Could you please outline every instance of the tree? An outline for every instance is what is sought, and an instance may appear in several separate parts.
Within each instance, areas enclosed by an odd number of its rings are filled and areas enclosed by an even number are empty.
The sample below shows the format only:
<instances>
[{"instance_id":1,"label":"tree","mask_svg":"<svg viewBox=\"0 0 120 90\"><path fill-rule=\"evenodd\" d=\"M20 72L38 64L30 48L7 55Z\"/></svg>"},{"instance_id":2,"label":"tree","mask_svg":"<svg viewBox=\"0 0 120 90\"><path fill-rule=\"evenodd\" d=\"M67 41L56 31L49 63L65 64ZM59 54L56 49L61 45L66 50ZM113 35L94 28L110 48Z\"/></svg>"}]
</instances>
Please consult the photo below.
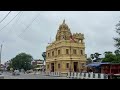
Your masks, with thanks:
<instances>
[{"instance_id":1,"label":"tree","mask_svg":"<svg viewBox=\"0 0 120 90\"><path fill-rule=\"evenodd\" d=\"M46 52L44 52L43 51L42 56L44 59L45 62L46 58Z\"/></svg>"},{"instance_id":2,"label":"tree","mask_svg":"<svg viewBox=\"0 0 120 90\"><path fill-rule=\"evenodd\" d=\"M115 44L115 48L116 46L119 51L120 49L120 37L119 37L117 37L115 38L114 39L116 43ZM119 36L120 36L120 20L119 22L116 26L116 34L117 32Z\"/></svg>"},{"instance_id":3,"label":"tree","mask_svg":"<svg viewBox=\"0 0 120 90\"><path fill-rule=\"evenodd\" d=\"M113 52L117 55L115 56L119 56L120 54L120 50L116 50Z\"/></svg>"},{"instance_id":4,"label":"tree","mask_svg":"<svg viewBox=\"0 0 120 90\"><path fill-rule=\"evenodd\" d=\"M94 54L95 60L93 61L98 62L102 60L98 57L102 54L100 54L97 52Z\"/></svg>"},{"instance_id":5,"label":"tree","mask_svg":"<svg viewBox=\"0 0 120 90\"><path fill-rule=\"evenodd\" d=\"M43 51L42 56L44 59L44 63L46 60L46 52L44 52Z\"/></svg>"},{"instance_id":6,"label":"tree","mask_svg":"<svg viewBox=\"0 0 120 90\"><path fill-rule=\"evenodd\" d=\"M111 52L109 51L108 51L103 54L105 54L105 58L103 58L102 62L106 62L115 63L119 63L119 60L117 60L117 56Z\"/></svg>"},{"instance_id":7,"label":"tree","mask_svg":"<svg viewBox=\"0 0 120 90\"><path fill-rule=\"evenodd\" d=\"M92 54L90 55L91 59L94 59L94 54Z\"/></svg>"},{"instance_id":8,"label":"tree","mask_svg":"<svg viewBox=\"0 0 120 90\"><path fill-rule=\"evenodd\" d=\"M100 54L96 52L94 55L94 56L97 60L101 54Z\"/></svg>"},{"instance_id":9,"label":"tree","mask_svg":"<svg viewBox=\"0 0 120 90\"><path fill-rule=\"evenodd\" d=\"M120 63L120 37L116 37L117 38L114 38L115 43L115 47L118 49L114 51L115 54L112 53L112 52L108 51L104 53L105 55L105 59L104 57L102 62L107 62L116 63ZM120 36L120 20L119 22L116 26L116 33Z\"/></svg>"},{"instance_id":10,"label":"tree","mask_svg":"<svg viewBox=\"0 0 120 90\"><path fill-rule=\"evenodd\" d=\"M31 62L33 59L34 58L30 55L25 53L21 53L17 55L15 56L17 57L12 58L11 61L11 65L14 70L17 69L21 70L20 69L28 70L32 68Z\"/></svg>"},{"instance_id":11,"label":"tree","mask_svg":"<svg viewBox=\"0 0 120 90\"><path fill-rule=\"evenodd\" d=\"M120 50L115 50L114 52L116 56L117 61L120 62Z\"/></svg>"},{"instance_id":12,"label":"tree","mask_svg":"<svg viewBox=\"0 0 120 90\"><path fill-rule=\"evenodd\" d=\"M7 69L9 72L11 67L12 69L12 63L10 62L9 67L8 65Z\"/></svg>"},{"instance_id":13,"label":"tree","mask_svg":"<svg viewBox=\"0 0 120 90\"><path fill-rule=\"evenodd\" d=\"M87 64L88 64L92 63L92 59L91 58L87 58Z\"/></svg>"},{"instance_id":14,"label":"tree","mask_svg":"<svg viewBox=\"0 0 120 90\"><path fill-rule=\"evenodd\" d=\"M90 56L92 60L93 61L97 62L102 60L98 57L102 54L100 54L96 52L96 53L90 55Z\"/></svg>"}]
</instances>

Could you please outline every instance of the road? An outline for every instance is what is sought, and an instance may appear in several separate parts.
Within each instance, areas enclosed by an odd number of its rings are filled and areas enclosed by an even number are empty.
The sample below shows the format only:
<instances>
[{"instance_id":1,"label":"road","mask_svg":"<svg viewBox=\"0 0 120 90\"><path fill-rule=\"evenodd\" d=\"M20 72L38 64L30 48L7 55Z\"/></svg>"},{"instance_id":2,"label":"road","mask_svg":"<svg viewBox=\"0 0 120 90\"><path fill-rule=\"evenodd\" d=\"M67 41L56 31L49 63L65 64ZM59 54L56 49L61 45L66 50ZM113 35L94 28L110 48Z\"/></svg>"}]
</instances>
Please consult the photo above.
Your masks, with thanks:
<instances>
[{"instance_id":1,"label":"road","mask_svg":"<svg viewBox=\"0 0 120 90\"><path fill-rule=\"evenodd\" d=\"M33 75L35 74L33 73L28 74L20 73L20 75L14 76L11 74L13 73L5 72L2 74L4 75L4 79L69 79L65 77L59 77L47 76L40 74L42 73L37 74Z\"/></svg>"}]
</instances>

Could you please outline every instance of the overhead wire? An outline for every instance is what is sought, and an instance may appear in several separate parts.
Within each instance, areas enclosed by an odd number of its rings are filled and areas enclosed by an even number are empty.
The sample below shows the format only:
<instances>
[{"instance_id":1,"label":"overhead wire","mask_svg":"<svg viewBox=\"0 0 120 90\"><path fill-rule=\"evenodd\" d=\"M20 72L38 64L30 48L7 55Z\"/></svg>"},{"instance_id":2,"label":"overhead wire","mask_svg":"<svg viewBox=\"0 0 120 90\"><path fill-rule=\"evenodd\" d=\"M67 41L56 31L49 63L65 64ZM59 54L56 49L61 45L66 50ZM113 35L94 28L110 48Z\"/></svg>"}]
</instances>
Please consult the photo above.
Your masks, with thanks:
<instances>
[{"instance_id":1,"label":"overhead wire","mask_svg":"<svg viewBox=\"0 0 120 90\"><path fill-rule=\"evenodd\" d=\"M32 22L22 31L24 32L20 33L19 37L31 26L34 21L38 18L39 14L32 20Z\"/></svg>"},{"instance_id":2,"label":"overhead wire","mask_svg":"<svg viewBox=\"0 0 120 90\"><path fill-rule=\"evenodd\" d=\"M22 34L29 28L36 19L36 18L39 16L35 17L31 23L26 27L27 28L23 30L25 31L20 34ZM9 23L13 21L14 18L18 16L18 14L20 14L20 11L10 22L1 29L0 30L0 31L6 27ZM16 22L18 22L20 20L21 14L19 17ZM9 31L10 33L10 30L13 30L14 23L13 25ZM18 35L17 36L21 39ZM26 41L26 40L25 39L25 41Z\"/></svg>"},{"instance_id":3,"label":"overhead wire","mask_svg":"<svg viewBox=\"0 0 120 90\"><path fill-rule=\"evenodd\" d=\"M4 21L11 12L10 10L0 22L1 23Z\"/></svg>"},{"instance_id":4,"label":"overhead wire","mask_svg":"<svg viewBox=\"0 0 120 90\"><path fill-rule=\"evenodd\" d=\"M21 13L18 18L14 23L13 25L14 27L14 24L18 22L18 21L21 16L22 12ZM13 30L13 26L9 31L8 33L12 30ZM9 38L7 34L7 37L5 38ZM6 42L5 39L4 42Z\"/></svg>"},{"instance_id":5,"label":"overhead wire","mask_svg":"<svg viewBox=\"0 0 120 90\"><path fill-rule=\"evenodd\" d=\"M9 31L9 32L6 33L8 33L12 30L13 30L13 26L15 26L15 25L19 20L22 14L22 11L21 13L18 18L18 20L16 17L16 20ZM7 35L6 39L7 38L9 38L9 35ZM6 40L3 41L6 42ZM4 46L5 46L5 45L4 44ZM6 46L6 48L7 48L7 47Z\"/></svg>"},{"instance_id":6,"label":"overhead wire","mask_svg":"<svg viewBox=\"0 0 120 90\"><path fill-rule=\"evenodd\" d=\"M23 12L21 10L21 14L19 14L18 18L14 23L9 31L9 33L12 29L13 31L15 27L20 19Z\"/></svg>"},{"instance_id":7,"label":"overhead wire","mask_svg":"<svg viewBox=\"0 0 120 90\"><path fill-rule=\"evenodd\" d=\"M20 36L31 26L34 21L38 18L39 14L37 14L37 15L27 27L25 24L26 27L23 32L18 35L17 36L21 39L27 41ZM10 21L11 22L16 16L17 18L18 14L20 14L20 12ZM9 33L12 29L13 30L14 23L12 27L9 31ZM18 18L19 19L15 22L18 22L21 16L21 14ZM7 25L8 25L8 24L7 23Z\"/></svg>"},{"instance_id":8,"label":"overhead wire","mask_svg":"<svg viewBox=\"0 0 120 90\"><path fill-rule=\"evenodd\" d=\"M17 19L16 17L16 20L11 27L11 28L8 32L9 34L11 30L12 32L20 19L23 12L21 10L21 15L20 13Z\"/></svg>"},{"instance_id":9,"label":"overhead wire","mask_svg":"<svg viewBox=\"0 0 120 90\"><path fill-rule=\"evenodd\" d=\"M4 27L0 29L0 32L2 30L14 20L16 16L17 17L20 13L21 11L15 15Z\"/></svg>"}]
</instances>

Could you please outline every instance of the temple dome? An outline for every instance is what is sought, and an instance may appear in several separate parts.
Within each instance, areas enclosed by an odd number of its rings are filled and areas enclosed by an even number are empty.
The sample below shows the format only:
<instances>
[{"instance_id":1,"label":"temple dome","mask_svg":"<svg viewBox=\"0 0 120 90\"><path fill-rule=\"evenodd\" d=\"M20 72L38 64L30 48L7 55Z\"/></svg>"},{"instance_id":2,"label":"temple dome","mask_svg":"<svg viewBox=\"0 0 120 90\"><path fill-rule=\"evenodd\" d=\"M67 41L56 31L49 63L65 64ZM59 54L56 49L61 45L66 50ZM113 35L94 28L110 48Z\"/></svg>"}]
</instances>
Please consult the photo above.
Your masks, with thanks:
<instances>
[{"instance_id":1,"label":"temple dome","mask_svg":"<svg viewBox=\"0 0 120 90\"><path fill-rule=\"evenodd\" d=\"M64 22L66 21L64 19L63 22L59 27L60 30L64 28L65 29L69 29L68 25Z\"/></svg>"},{"instance_id":2,"label":"temple dome","mask_svg":"<svg viewBox=\"0 0 120 90\"><path fill-rule=\"evenodd\" d=\"M63 20L63 23L59 26L59 30L57 32L56 37L56 41L61 40L65 39L63 40L69 40L71 35L72 35L70 30L68 26L65 22L65 20Z\"/></svg>"}]
</instances>

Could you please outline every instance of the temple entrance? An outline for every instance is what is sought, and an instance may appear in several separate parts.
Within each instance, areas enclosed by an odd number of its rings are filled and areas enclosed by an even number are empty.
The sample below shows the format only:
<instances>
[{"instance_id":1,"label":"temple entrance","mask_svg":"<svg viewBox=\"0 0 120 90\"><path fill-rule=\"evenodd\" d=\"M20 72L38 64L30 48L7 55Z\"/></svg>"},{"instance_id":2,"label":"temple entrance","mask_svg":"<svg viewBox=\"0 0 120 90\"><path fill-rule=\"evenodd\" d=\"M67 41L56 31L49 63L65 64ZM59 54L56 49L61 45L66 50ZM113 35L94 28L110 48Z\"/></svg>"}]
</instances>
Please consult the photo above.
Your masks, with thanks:
<instances>
[{"instance_id":1,"label":"temple entrance","mask_svg":"<svg viewBox=\"0 0 120 90\"><path fill-rule=\"evenodd\" d=\"M51 63L51 72L54 72L54 63Z\"/></svg>"},{"instance_id":2,"label":"temple entrance","mask_svg":"<svg viewBox=\"0 0 120 90\"><path fill-rule=\"evenodd\" d=\"M77 72L78 70L78 62L74 62L74 72Z\"/></svg>"}]
</instances>

